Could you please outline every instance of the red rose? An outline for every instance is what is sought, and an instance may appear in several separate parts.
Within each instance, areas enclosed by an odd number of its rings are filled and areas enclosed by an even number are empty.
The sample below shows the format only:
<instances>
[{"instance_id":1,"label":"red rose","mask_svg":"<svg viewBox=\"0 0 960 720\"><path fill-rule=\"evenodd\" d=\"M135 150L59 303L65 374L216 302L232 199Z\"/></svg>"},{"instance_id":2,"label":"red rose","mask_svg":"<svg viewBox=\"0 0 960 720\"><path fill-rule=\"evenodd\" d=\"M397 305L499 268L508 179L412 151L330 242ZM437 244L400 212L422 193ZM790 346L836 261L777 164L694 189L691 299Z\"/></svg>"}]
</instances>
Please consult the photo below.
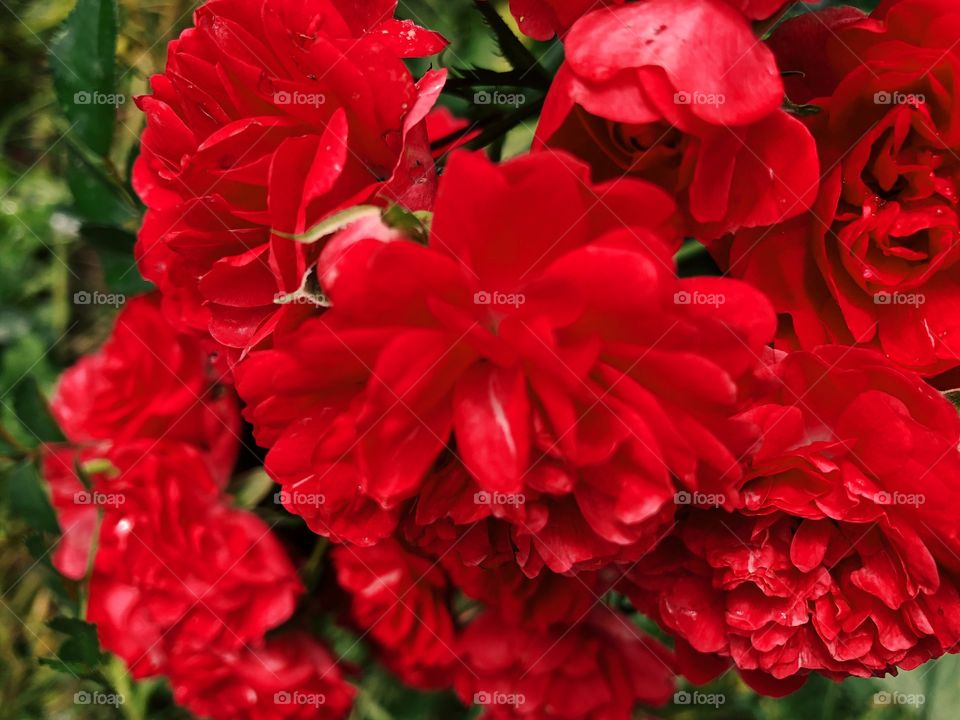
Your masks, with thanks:
<instances>
[{"instance_id":1,"label":"red rose","mask_svg":"<svg viewBox=\"0 0 960 720\"><path fill-rule=\"evenodd\" d=\"M534 150L563 148L590 162L596 181L629 175L652 180L677 197L691 224L690 233L708 240L736 228L769 225L802 212L815 200L819 170L814 142L803 124L779 109L785 93L772 53L757 39L744 18L721 0L649 0L596 11L578 21L565 38L566 58L551 87L536 133Z\"/></svg>"},{"instance_id":2,"label":"red rose","mask_svg":"<svg viewBox=\"0 0 960 720\"><path fill-rule=\"evenodd\" d=\"M165 73L152 78L153 95L136 100L148 117L133 183L148 208L136 253L142 273L162 289L168 313L178 322L209 331L217 341L231 348L247 348L269 333L280 312L297 312L283 300L302 287L320 248L283 237L280 233L301 233L334 212L360 202L397 202L416 210L430 204L436 179L423 120L439 93L445 73L430 72L416 85L403 58L437 53L446 43L440 36L393 17L396 1L356 2L345 0L211 0L195 12L195 26L170 43ZM298 311L306 312L311 304L302 302Z\"/></svg>"},{"instance_id":3,"label":"red rose","mask_svg":"<svg viewBox=\"0 0 960 720\"><path fill-rule=\"evenodd\" d=\"M527 577L517 565L512 552L504 553L497 561L487 557L472 563L458 552L471 542L469 538L465 542L459 541L449 547L451 551L439 557L454 583L465 595L497 610L498 614L511 622L529 627L543 627L558 623L572 623L578 621L603 595L594 573L582 572L572 576L543 572L533 578ZM509 539L508 532L500 532L505 539ZM503 531L510 527L503 525Z\"/></svg>"},{"instance_id":4,"label":"red rose","mask_svg":"<svg viewBox=\"0 0 960 720\"><path fill-rule=\"evenodd\" d=\"M166 671L168 658L211 648L234 650L261 639L266 631L287 620L302 589L290 560L270 530L256 515L229 507L196 449L179 443L138 441L96 452L92 448L79 456L93 483L88 490L74 474L67 475L59 459L47 459L48 479L61 524L74 529L69 555L55 557L64 574L82 578L78 553L89 554L98 510L103 512L89 586L88 620L97 625L102 645L122 658L137 678Z\"/></svg>"},{"instance_id":5,"label":"red rose","mask_svg":"<svg viewBox=\"0 0 960 720\"><path fill-rule=\"evenodd\" d=\"M673 264L672 204L663 191L634 179L590 186L585 166L557 153L539 153L496 166L478 154L454 154L442 181L427 247L409 240L334 239L319 260L321 285L334 306L324 314L274 338L274 349L253 353L238 369L238 385L259 440L271 448L266 467L285 488L327 497L325 505L288 508L303 513L314 531L365 545L391 534L407 502L417 497L449 442L470 473L454 489L459 503L511 523L523 560L534 574L544 563L557 572L641 554L670 522L676 485L720 493L739 477L735 451L743 437L728 418L738 404L738 382L749 375L773 330L773 318L763 297L746 286L718 278L676 279Z\"/></svg>"},{"instance_id":6,"label":"red rose","mask_svg":"<svg viewBox=\"0 0 960 720\"><path fill-rule=\"evenodd\" d=\"M355 691L342 677L336 663L325 648L308 635L297 633L288 633L268 639L263 643L234 652L220 654L204 652L177 658L171 667L171 681L176 702L199 716L216 720L274 720L281 718L304 720L338 720L348 715Z\"/></svg>"},{"instance_id":7,"label":"red rose","mask_svg":"<svg viewBox=\"0 0 960 720\"><path fill-rule=\"evenodd\" d=\"M784 318L779 339L782 346L810 349L825 343L856 344L878 349L895 362L930 376L960 366L960 317L955 311L960 294L960 284L955 269L960 252L957 221L960 127L955 119L955 76L960 70L960 49L954 46L960 30L960 17L952 0L906 0L884 3L869 19L849 8L814 17L803 16L784 24L771 40L783 70L800 71L787 82L791 100L815 104L821 111L808 118L826 173L812 212L770 231L739 232L724 263L731 273L765 289Z\"/></svg>"},{"instance_id":8,"label":"red rose","mask_svg":"<svg viewBox=\"0 0 960 720\"><path fill-rule=\"evenodd\" d=\"M240 420L235 394L217 383L224 381L222 375L213 371L211 345L195 335L176 331L164 320L158 295L153 294L132 299L117 316L112 334L99 352L82 358L62 375L50 407L66 437L74 444L85 445L104 441L118 443L141 438L177 440L194 444L207 456L213 473L224 482L232 470L239 444Z\"/></svg>"},{"instance_id":9,"label":"red rose","mask_svg":"<svg viewBox=\"0 0 960 720\"><path fill-rule=\"evenodd\" d=\"M746 416L761 429L763 438L752 457L741 488L742 506L737 512L695 511L680 519L675 536L642 561L632 575L634 601L676 636L680 667L699 682L731 660L753 687L770 695L793 691L813 670L838 680L848 676L882 676L899 668L910 669L957 648L960 637L960 530L954 513L960 498L960 421L954 408L913 374L899 370L874 352L827 346L814 353L796 352L774 366L775 382Z\"/></svg>"},{"instance_id":10,"label":"red rose","mask_svg":"<svg viewBox=\"0 0 960 720\"><path fill-rule=\"evenodd\" d=\"M662 705L671 697L674 687L671 656L660 644L609 608L597 606L578 622L541 629L511 623L490 609L472 622L464 632L460 645L464 666L459 666L456 689L463 703L484 706L483 717L492 720L575 718L582 720L630 720L635 704Z\"/></svg>"},{"instance_id":11,"label":"red rose","mask_svg":"<svg viewBox=\"0 0 960 720\"><path fill-rule=\"evenodd\" d=\"M602 588L594 572L582 572L569 576L540 571L543 563L531 546L536 537L530 527L528 536L518 536L514 522L498 518L504 512L496 505L477 503L478 488L462 465L453 463L429 477L421 490L415 509L408 514L400 531L410 542L437 559L456 587L469 597L497 610L499 614L512 622L542 626L560 622L575 622L610 588ZM547 513L538 512L532 495L523 502L533 508L532 514L514 514L513 518L524 524L528 522L538 529ZM543 545L544 554L564 551Z\"/></svg>"},{"instance_id":12,"label":"red rose","mask_svg":"<svg viewBox=\"0 0 960 720\"><path fill-rule=\"evenodd\" d=\"M385 663L407 684L423 688L449 687L451 666L456 662L454 622L448 605L451 588L443 570L435 560L415 554L393 539L389 539L367 548L336 547L332 554L339 584L352 595L352 613L356 621L383 649Z\"/></svg>"}]
</instances>

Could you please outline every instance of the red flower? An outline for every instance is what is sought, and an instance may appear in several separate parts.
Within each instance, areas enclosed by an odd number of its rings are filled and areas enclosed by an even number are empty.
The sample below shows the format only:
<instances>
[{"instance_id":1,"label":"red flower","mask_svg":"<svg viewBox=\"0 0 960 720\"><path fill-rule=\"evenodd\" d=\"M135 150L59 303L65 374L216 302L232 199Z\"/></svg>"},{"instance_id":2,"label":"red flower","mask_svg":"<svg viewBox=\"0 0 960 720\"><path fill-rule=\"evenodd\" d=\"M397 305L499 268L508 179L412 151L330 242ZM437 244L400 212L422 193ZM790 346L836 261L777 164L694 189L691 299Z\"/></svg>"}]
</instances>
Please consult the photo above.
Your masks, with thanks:
<instances>
[{"instance_id":1,"label":"red flower","mask_svg":"<svg viewBox=\"0 0 960 720\"><path fill-rule=\"evenodd\" d=\"M736 228L769 225L802 212L815 200L819 170L814 142L803 124L780 110L784 90L773 55L754 35L743 17L720 0L650 0L596 11L582 18L565 37L566 58L552 85L538 126L534 149L564 148L589 162L597 181L628 175L652 180L677 197L697 237L710 239Z\"/></svg>"},{"instance_id":2,"label":"red flower","mask_svg":"<svg viewBox=\"0 0 960 720\"><path fill-rule=\"evenodd\" d=\"M365 548L337 547L332 554L339 584L352 595L352 613L356 621L383 649L385 663L407 684L424 688L449 687L451 666L456 662L454 624L448 604L452 589L439 563L424 556L414 554L394 539L387 539L374 546Z\"/></svg>"},{"instance_id":3,"label":"red flower","mask_svg":"<svg viewBox=\"0 0 960 720\"><path fill-rule=\"evenodd\" d=\"M452 464L428 478L417 499L416 508L409 513L400 531L409 541L433 557L443 566L454 585L467 596L497 610L500 615L515 623L541 627L559 622L572 623L579 619L610 588L602 588L594 572L580 572L573 576L539 572L543 563L530 557L533 536L518 535L515 524L494 516L497 506L477 502L478 488L462 465ZM544 545L545 553L557 552Z\"/></svg>"},{"instance_id":4,"label":"red flower","mask_svg":"<svg viewBox=\"0 0 960 720\"><path fill-rule=\"evenodd\" d=\"M700 682L729 658L758 691L779 695L797 688L813 670L838 680L848 675L881 676L957 650L960 639L960 530L954 514L960 497L960 421L953 407L912 373L902 372L873 352L826 346L815 353L792 353L773 368L777 379L747 415L764 433L741 488L743 504L739 512L694 511L680 521L676 536L653 552L633 573L633 600L676 636L680 667Z\"/></svg>"},{"instance_id":5,"label":"red flower","mask_svg":"<svg viewBox=\"0 0 960 720\"><path fill-rule=\"evenodd\" d=\"M630 720L635 704L662 705L671 697L674 687L671 655L655 640L644 634L626 618L605 607L597 606L579 622L542 629L512 623L491 610L481 615L467 627L461 640L461 655L466 666L459 668L456 689L463 703L484 706L484 717L493 720L572 718L583 720Z\"/></svg>"},{"instance_id":6,"label":"red flower","mask_svg":"<svg viewBox=\"0 0 960 720\"><path fill-rule=\"evenodd\" d=\"M260 442L272 447L266 467L286 489L325 497L326 503L308 507L287 503L319 533L367 546L392 533L407 503L423 492L434 465L450 446L469 472L444 488L460 505L511 523L522 561L534 575L544 563L557 572L636 555L654 543L671 518L676 485L720 493L739 477L735 449L743 438L728 419L738 404L738 382L752 372L757 354L773 332L773 318L763 297L744 285L714 277L677 281L671 257L676 246L670 199L656 187L631 179L591 187L585 166L557 153L539 153L496 166L479 155L454 154L443 177L427 246L407 240L384 241L355 235L329 243L319 264L321 285L334 304L328 312L276 337L274 349L254 353L238 369L238 386Z\"/></svg>"},{"instance_id":7,"label":"red flower","mask_svg":"<svg viewBox=\"0 0 960 720\"><path fill-rule=\"evenodd\" d=\"M58 566L71 577L84 576L86 555L91 547L98 509L103 513L89 585L88 619L97 625L102 645L122 658L137 677L165 672L170 657L212 648L234 650L261 639L266 631L287 620L302 589L290 560L268 527L253 514L229 508L200 455L190 445L139 441L101 451L88 450L79 457L92 482L88 490L73 473L66 473L62 457L47 456L47 477L62 525L73 528L68 555L57 554Z\"/></svg>"},{"instance_id":8,"label":"red flower","mask_svg":"<svg viewBox=\"0 0 960 720\"><path fill-rule=\"evenodd\" d=\"M51 403L51 409L66 437L74 444L83 445L105 441L120 444L133 439L177 440L194 444L207 456L212 470L224 483L232 469L239 444L240 418L235 395L220 385L223 375L213 372L211 344L193 334L177 332L163 319L157 294L133 298L117 316L112 335L99 352L83 358L64 373Z\"/></svg>"},{"instance_id":9,"label":"red flower","mask_svg":"<svg viewBox=\"0 0 960 720\"><path fill-rule=\"evenodd\" d=\"M142 273L162 289L168 313L179 323L206 330L229 348L247 348L269 333L282 307L278 302L302 286L320 248L283 237L281 233L300 233L338 210L360 202L397 202L417 210L431 204L435 177L423 120L439 92L445 73L431 71L417 86L402 59L436 53L446 44L440 36L394 18L395 0L358 3L346 0L212 0L196 11L194 26L169 45L166 72L151 79L154 94L136 100L148 117L133 184L149 208L136 249Z\"/></svg>"},{"instance_id":10,"label":"red flower","mask_svg":"<svg viewBox=\"0 0 960 720\"><path fill-rule=\"evenodd\" d=\"M786 22L771 41L783 69L800 71L787 82L792 101L816 104L821 111L808 119L827 173L812 212L771 231L739 232L724 263L734 275L745 278L767 291L784 320L779 340L783 346L810 349L825 343L858 344L878 349L895 362L930 376L960 366L960 317L955 311L960 294L960 281L954 271L960 252L958 237L958 201L960 126L955 120L956 76L960 69L960 49L954 46L960 24L952 1L906 0L883 3L870 19L849 8Z\"/></svg>"},{"instance_id":11,"label":"red flower","mask_svg":"<svg viewBox=\"0 0 960 720\"><path fill-rule=\"evenodd\" d=\"M348 715L355 691L344 679L328 651L307 634L289 633L271 638L264 643L235 652L221 654L202 652L178 658L171 668L171 681L176 702L199 716L216 720L275 720L279 718L322 720L338 720Z\"/></svg>"}]
</instances>

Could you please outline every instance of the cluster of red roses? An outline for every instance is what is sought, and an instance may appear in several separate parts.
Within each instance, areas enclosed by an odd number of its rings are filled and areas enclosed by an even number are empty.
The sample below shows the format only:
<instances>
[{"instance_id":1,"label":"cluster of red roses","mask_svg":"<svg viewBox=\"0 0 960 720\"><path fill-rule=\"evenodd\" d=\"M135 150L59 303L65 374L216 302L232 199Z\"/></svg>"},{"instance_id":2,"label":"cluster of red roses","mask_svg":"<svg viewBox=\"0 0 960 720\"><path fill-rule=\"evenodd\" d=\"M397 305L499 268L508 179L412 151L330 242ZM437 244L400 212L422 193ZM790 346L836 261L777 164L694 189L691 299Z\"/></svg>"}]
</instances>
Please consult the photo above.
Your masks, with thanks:
<instances>
[{"instance_id":1,"label":"cluster of red roses","mask_svg":"<svg viewBox=\"0 0 960 720\"><path fill-rule=\"evenodd\" d=\"M167 674L181 703L212 718L343 717L353 696L331 656L303 628L264 635L291 618L303 590L287 550L255 514L232 508L224 489L237 455L241 405L284 506L336 545L329 556L355 622L402 681L419 688L451 687L492 717L627 719L636 703L666 703L677 672L703 683L732 665L760 693L790 693L813 671L832 677L884 675L955 650L960 639L960 417L940 392L960 366L954 339L960 162L960 11L951 0L887 0L871 17L847 8L800 15L759 39L783 0L512 0L519 27L536 39L559 34L567 54L546 98L531 153L500 164L463 150L435 159L430 143L444 70L414 80L403 59L437 54L444 38L394 16L396 0L210 0L170 48L166 72L154 78L134 184L148 208L136 251L141 270L160 290L126 307L106 348L66 373L53 405L72 445L49 453L46 470L65 532L56 564L71 577L89 576L89 614L103 642L139 675ZM686 234L706 243L728 277L678 278L674 257ZM673 637L672 651L641 632L610 594L624 595Z\"/></svg>"}]
</instances>

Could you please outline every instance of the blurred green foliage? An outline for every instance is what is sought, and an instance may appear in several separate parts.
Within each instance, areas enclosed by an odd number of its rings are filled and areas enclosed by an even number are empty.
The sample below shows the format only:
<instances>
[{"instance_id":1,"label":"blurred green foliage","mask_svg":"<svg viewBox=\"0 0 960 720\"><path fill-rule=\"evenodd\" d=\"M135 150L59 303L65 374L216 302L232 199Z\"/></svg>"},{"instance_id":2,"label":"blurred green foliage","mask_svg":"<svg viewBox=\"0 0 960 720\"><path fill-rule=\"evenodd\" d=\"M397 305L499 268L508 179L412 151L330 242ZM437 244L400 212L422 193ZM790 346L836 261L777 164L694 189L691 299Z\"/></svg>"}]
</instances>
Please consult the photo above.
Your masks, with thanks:
<instances>
[{"instance_id":1,"label":"blurred green foliage","mask_svg":"<svg viewBox=\"0 0 960 720\"><path fill-rule=\"evenodd\" d=\"M82 588L59 577L49 562L58 531L35 467L38 444L55 436L38 389L49 392L59 371L98 345L108 330L113 309L74 303L74 292L95 291L133 294L147 287L135 272L131 250L141 210L128 181L142 120L129 98L147 91L147 77L162 68L166 42L189 24L192 6L183 0L121 1L118 8L104 0L0 0L0 82L5 98L0 108L0 437L0 720L46 718L184 718L161 681L134 686L117 661L101 658L90 628L78 618ZM949 657L897 678L832 682L814 677L801 691L786 699L759 698L730 672L715 683L654 712L662 717L785 720L805 717L838 720L847 718L948 720L960 701L957 658ZM511 67L474 5L466 0L408 0L400 3L400 14L442 32L452 43L440 58L412 63L417 73L437 64L466 72L478 68L506 73ZM404 689L382 669L374 667L365 676L353 718L375 720L424 720L467 716L448 693L422 694ZM351 662L368 663L355 638L331 622L318 620L318 631ZM507 157L528 147L535 119L529 117L493 147L496 154ZM74 693L96 689L123 692L128 701L118 708L75 704ZM122 96L118 107L70 104L72 94L91 89ZM558 43L526 43L529 53L550 71L563 59ZM451 108L483 123L501 119L480 113L467 96L443 99ZM880 692L925 696L923 705L884 703ZM513 23L501 2L497 7L508 23ZM713 694L714 705L695 704ZM868 10L876 0L859 3Z\"/></svg>"}]
</instances>

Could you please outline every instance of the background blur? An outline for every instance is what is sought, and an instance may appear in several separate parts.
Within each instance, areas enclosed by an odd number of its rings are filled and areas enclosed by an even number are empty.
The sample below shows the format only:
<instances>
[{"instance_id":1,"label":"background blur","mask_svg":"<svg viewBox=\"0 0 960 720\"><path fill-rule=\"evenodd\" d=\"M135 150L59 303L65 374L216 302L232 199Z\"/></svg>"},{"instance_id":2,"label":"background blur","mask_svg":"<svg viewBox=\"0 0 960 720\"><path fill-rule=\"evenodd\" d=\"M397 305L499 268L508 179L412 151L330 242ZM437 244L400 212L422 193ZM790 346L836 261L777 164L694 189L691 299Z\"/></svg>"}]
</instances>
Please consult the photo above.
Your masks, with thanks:
<instances>
[{"instance_id":1,"label":"background blur","mask_svg":"<svg viewBox=\"0 0 960 720\"><path fill-rule=\"evenodd\" d=\"M48 561L57 528L31 461L39 440L53 434L38 391L48 392L62 369L99 345L124 298L146 289L133 264L132 247L142 209L127 181L143 119L130 98L147 91L147 78L163 68L166 43L190 23L193 4L177 0L120 0L115 48L96 13L84 12L67 19L77 0L0 0L0 377L0 718L185 718L160 680L133 687L117 662L101 655L86 626L64 618L75 614L81 597L75 584L62 582ZM949 656L897 678L836 683L814 678L796 695L782 700L759 698L729 675L697 696L680 694L656 715L679 718L783 719L910 718L953 720L960 705L960 662ZM452 42L439 61L445 66L508 69L470 0L402 0L400 14L441 32ZM399 688L385 673L373 673L363 687L354 717L375 720L445 720L459 714L447 697L424 702ZM104 92L115 95L116 104L92 104L71 96L67 75L95 76L115 62L114 81ZM118 708L77 704L76 692L121 691L128 701ZM504 156L523 151L533 130L530 121L512 132L503 149ZM550 68L562 59L559 46L532 47ZM718 692L724 703L709 701Z\"/></svg>"}]
</instances>

